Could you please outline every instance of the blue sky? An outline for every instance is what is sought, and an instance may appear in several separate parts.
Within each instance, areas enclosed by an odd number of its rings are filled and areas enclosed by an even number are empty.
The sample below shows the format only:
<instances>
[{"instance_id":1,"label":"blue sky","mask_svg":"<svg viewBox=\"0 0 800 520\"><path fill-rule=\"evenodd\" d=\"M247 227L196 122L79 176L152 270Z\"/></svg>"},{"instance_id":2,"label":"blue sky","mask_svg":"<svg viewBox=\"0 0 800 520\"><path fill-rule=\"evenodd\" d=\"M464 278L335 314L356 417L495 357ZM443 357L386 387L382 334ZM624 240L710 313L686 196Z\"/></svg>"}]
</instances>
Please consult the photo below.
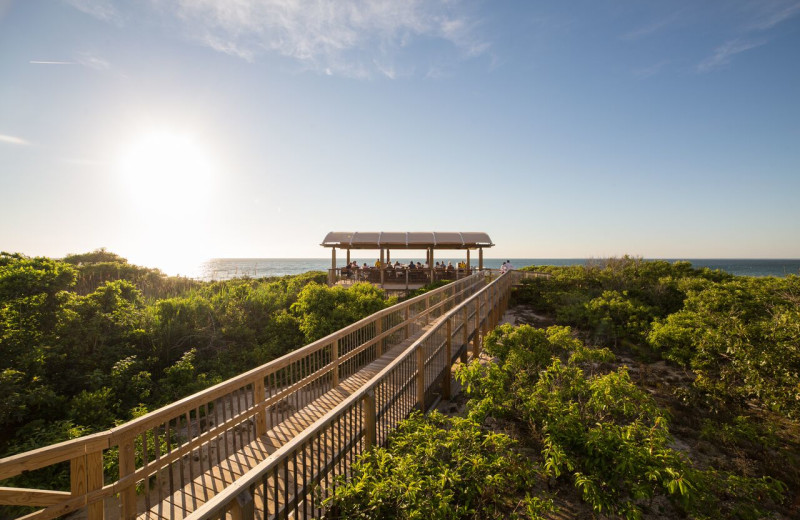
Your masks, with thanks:
<instances>
[{"instance_id":1,"label":"blue sky","mask_svg":"<svg viewBox=\"0 0 800 520\"><path fill-rule=\"evenodd\" d=\"M0 0L0 250L55 256L106 247L137 262L179 272L182 265L209 257L314 257L328 254L317 244L331 230L424 230L487 231L497 245L487 257L597 257L627 254L649 257L800 257L800 1L647 1L520 2L437 0L420 1L168 0Z\"/></svg>"}]
</instances>

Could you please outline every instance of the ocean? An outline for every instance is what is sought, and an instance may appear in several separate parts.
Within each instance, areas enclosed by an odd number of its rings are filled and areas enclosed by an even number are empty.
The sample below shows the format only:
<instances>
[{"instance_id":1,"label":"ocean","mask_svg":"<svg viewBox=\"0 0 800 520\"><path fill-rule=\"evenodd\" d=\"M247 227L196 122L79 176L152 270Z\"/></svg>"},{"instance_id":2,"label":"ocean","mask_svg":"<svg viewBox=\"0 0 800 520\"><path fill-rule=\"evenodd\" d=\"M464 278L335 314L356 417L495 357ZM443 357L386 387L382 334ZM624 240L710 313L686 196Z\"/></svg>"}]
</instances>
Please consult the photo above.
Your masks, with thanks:
<instances>
[{"instance_id":1,"label":"ocean","mask_svg":"<svg viewBox=\"0 0 800 520\"><path fill-rule=\"evenodd\" d=\"M330 258L267 258L227 259L221 258L205 261L182 275L201 280L222 280L245 276L253 278L298 274L314 270L325 271L330 268ZM707 267L711 269L718 269L735 275L746 276L774 276L781 277L791 274L800 275L800 259L686 259L695 267ZM559 259L511 258L511 263L516 268L534 265L583 265L595 259ZM484 266L488 268L499 268L506 259L490 259L484 258ZM375 261L375 257L351 257L360 264L366 263L371 266ZM411 260L424 262L424 258L405 258L392 256L392 260L406 263ZM452 261L454 265L466 258L462 256L455 258L435 258L436 261ZM472 255L471 264L477 265L477 255ZM337 265L344 265L344 258L337 258ZM680 259L663 259L672 262Z\"/></svg>"}]
</instances>

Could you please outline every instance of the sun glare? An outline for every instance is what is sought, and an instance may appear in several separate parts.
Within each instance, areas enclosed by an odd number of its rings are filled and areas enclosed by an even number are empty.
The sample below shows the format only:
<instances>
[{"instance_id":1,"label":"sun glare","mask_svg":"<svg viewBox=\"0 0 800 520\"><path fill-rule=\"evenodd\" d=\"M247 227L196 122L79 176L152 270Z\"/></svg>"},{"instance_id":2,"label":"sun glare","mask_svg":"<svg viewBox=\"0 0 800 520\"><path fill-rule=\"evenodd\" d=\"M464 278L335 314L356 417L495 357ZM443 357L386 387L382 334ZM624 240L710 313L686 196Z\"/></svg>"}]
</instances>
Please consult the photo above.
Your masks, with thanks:
<instances>
[{"instance_id":1,"label":"sun glare","mask_svg":"<svg viewBox=\"0 0 800 520\"><path fill-rule=\"evenodd\" d=\"M210 193L211 171L209 160L202 148L195 143L190 136L166 131L155 131L146 134L133 141L121 155L119 161L119 171L127 194L138 209L152 215L178 217L182 215L189 216L194 213L193 208L197 208L206 202L205 198Z\"/></svg>"},{"instance_id":2,"label":"sun glare","mask_svg":"<svg viewBox=\"0 0 800 520\"><path fill-rule=\"evenodd\" d=\"M205 148L199 145L190 135L167 131L152 131L132 140L118 156L117 179L122 192L121 201L127 205L129 218L126 230L119 238L129 256L171 274L189 274L192 266L207 256L207 233L210 198L214 190L215 174Z\"/></svg>"}]
</instances>

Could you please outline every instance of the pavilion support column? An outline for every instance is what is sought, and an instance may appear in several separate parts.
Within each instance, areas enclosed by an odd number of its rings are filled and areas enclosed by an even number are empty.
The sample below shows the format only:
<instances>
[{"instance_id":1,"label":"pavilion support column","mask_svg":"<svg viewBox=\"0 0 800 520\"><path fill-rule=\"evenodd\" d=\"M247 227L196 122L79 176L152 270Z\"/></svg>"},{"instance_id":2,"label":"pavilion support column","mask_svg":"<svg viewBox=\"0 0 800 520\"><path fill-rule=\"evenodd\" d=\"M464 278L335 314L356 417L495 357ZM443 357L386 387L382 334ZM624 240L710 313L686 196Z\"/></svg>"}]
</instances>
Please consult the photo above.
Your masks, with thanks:
<instances>
[{"instance_id":1,"label":"pavilion support column","mask_svg":"<svg viewBox=\"0 0 800 520\"><path fill-rule=\"evenodd\" d=\"M470 272L471 266L470 261L471 263L470 256L470 249L467 249L466 252L467 274L471 273Z\"/></svg>"},{"instance_id":2,"label":"pavilion support column","mask_svg":"<svg viewBox=\"0 0 800 520\"><path fill-rule=\"evenodd\" d=\"M351 261L350 249L348 248L346 251L346 257L348 267L350 265Z\"/></svg>"},{"instance_id":3,"label":"pavilion support column","mask_svg":"<svg viewBox=\"0 0 800 520\"><path fill-rule=\"evenodd\" d=\"M390 252L390 251L387 247L386 254L386 259L387 263L391 263Z\"/></svg>"},{"instance_id":4,"label":"pavilion support column","mask_svg":"<svg viewBox=\"0 0 800 520\"><path fill-rule=\"evenodd\" d=\"M481 248L479 248L479 270L483 271L483 249Z\"/></svg>"},{"instance_id":5,"label":"pavilion support column","mask_svg":"<svg viewBox=\"0 0 800 520\"><path fill-rule=\"evenodd\" d=\"M435 280L434 259L434 249L432 246L429 250L429 260L428 264L430 269L431 277L431 282L432 284Z\"/></svg>"},{"instance_id":6,"label":"pavilion support column","mask_svg":"<svg viewBox=\"0 0 800 520\"><path fill-rule=\"evenodd\" d=\"M384 250L382 247L380 250L380 282L382 289L384 285L384 270L385 266L384 259Z\"/></svg>"},{"instance_id":7,"label":"pavilion support column","mask_svg":"<svg viewBox=\"0 0 800 520\"><path fill-rule=\"evenodd\" d=\"M331 248L332 253L331 270L329 274L328 280L329 286L334 284L335 282L336 257L336 247Z\"/></svg>"}]
</instances>

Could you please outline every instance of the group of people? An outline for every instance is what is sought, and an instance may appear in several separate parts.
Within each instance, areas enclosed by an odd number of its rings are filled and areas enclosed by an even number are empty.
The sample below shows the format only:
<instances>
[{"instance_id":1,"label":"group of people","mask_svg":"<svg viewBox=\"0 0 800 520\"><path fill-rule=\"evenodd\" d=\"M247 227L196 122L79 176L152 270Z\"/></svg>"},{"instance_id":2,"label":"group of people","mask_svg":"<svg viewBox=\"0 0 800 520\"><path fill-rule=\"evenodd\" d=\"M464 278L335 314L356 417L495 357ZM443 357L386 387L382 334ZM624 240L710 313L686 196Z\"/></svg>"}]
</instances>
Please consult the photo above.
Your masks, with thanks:
<instances>
[{"instance_id":1,"label":"group of people","mask_svg":"<svg viewBox=\"0 0 800 520\"><path fill-rule=\"evenodd\" d=\"M410 269L428 269L429 267L427 263L424 264L418 261L416 263L411 261L407 264L402 264L397 260L393 265L391 262L387 262L382 266L386 269L401 269L405 268ZM346 269L371 269L373 266L369 266L365 261L360 267L357 261L352 261L343 268ZM450 260L447 264L437 261L434 266L435 269L444 270L455 270L455 268ZM467 265L466 262L458 262L457 267L459 269L466 269ZM374 268L380 269L382 265L379 259L375 261Z\"/></svg>"},{"instance_id":2,"label":"group of people","mask_svg":"<svg viewBox=\"0 0 800 520\"><path fill-rule=\"evenodd\" d=\"M504 261L500 269L501 274L514 269L513 265L511 264L510 260Z\"/></svg>"}]
</instances>

